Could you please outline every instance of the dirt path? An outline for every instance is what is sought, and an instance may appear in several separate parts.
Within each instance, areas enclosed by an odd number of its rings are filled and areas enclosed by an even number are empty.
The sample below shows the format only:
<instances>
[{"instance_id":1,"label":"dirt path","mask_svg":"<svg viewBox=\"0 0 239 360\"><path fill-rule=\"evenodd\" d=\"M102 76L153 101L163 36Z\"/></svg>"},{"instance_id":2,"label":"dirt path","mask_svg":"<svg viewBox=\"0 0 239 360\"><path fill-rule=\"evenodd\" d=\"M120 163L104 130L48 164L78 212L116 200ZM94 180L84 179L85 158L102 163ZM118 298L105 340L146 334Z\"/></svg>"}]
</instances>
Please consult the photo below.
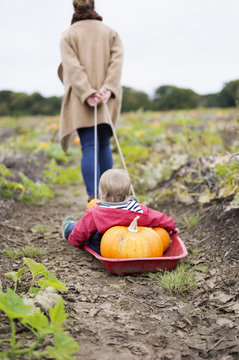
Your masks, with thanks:
<instances>
[{"instance_id":1,"label":"dirt path","mask_svg":"<svg viewBox=\"0 0 239 360\"><path fill-rule=\"evenodd\" d=\"M200 209L166 205L160 209L175 217L176 222L181 231L181 236L189 250L187 262L198 267L195 273L197 288L189 293L182 295L172 295L159 286L157 279L145 276L130 276L118 277L110 275L97 260L89 254L72 247L63 240L61 233L61 222L68 214L78 219L82 214L86 205L86 199L84 188L80 187L80 195L74 196L76 189L60 189L62 195L46 201L44 206L38 207L0 199L0 208L2 213L0 221L0 231L2 239L2 248L17 248L28 245L34 245L45 250L45 255L41 262L53 273L58 270L57 277L68 285L69 291L64 297L67 311L70 315L67 321L69 332L80 345L79 353L75 358L91 360L126 360L146 359L153 360L207 359L234 360L239 358L238 320L239 314L237 277L238 273L238 237L235 225L239 223L239 213L223 214L223 204L214 204L214 207ZM1 255L1 279L3 273L19 268L22 260L13 260ZM199 213L199 222L193 230L187 229L183 218L186 213L191 214L195 212ZM36 225L46 226L46 231L42 233L36 230ZM6 326L0 325L0 333L6 331ZM220 226L225 228L228 223L227 230L220 231Z\"/></svg>"}]
</instances>

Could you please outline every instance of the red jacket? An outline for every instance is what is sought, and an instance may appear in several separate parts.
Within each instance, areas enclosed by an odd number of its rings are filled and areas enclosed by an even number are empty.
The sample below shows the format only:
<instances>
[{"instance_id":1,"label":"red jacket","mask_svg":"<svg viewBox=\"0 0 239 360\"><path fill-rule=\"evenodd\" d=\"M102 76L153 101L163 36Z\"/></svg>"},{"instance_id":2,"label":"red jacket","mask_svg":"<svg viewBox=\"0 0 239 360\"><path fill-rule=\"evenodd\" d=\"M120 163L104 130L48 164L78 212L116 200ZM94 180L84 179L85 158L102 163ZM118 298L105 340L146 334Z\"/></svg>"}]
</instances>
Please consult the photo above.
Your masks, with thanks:
<instances>
[{"instance_id":1,"label":"red jacket","mask_svg":"<svg viewBox=\"0 0 239 360\"><path fill-rule=\"evenodd\" d=\"M122 226L129 226L130 224L136 216L140 217L137 222L139 226L152 227L161 227L165 228L169 232L175 229L175 224L173 218L155 210L153 210L141 204L140 206L143 211L143 213L122 209L117 209L101 207L97 205L91 208L85 212L83 216L76 224L68 239L69 243L74 246L83 246L95 231L97 231L102 234L108 229L113 226L121 225Z\"/></svg>"}]
</instances>

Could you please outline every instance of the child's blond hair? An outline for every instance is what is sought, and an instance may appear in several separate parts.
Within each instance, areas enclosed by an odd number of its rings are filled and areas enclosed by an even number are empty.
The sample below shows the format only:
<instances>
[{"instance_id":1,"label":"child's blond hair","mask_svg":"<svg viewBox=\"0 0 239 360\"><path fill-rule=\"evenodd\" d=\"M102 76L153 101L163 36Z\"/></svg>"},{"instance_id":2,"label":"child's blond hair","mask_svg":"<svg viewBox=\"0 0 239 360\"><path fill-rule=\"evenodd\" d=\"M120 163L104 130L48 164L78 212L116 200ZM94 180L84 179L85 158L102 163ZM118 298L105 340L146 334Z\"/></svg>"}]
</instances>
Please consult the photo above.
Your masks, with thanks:
<instances>
[{"instance_id":1,"label":"child's blond hair","mask_svg":"<svg viewBox=\"0 0 239 360\"><path fill-rule=\"evenodd\" d=\"M94 8L94 0L73 0L73 5L75 9L76 10L89 9L93 10Z\"/></svg>"},{"instance_id":2,"label":"child's blond hair","mask_svg":"<svg viewBox=\"0 0 239 360\"><path fill-rule=\"evenodd\" d=\"M126 171L119 169L110 169L103 173L100 179L99 185L99 189L100 197L103 200L107 202L121 202L125 200L129 197L130 193L131 183L130 179Z\"/></svg>"}]
</instances>

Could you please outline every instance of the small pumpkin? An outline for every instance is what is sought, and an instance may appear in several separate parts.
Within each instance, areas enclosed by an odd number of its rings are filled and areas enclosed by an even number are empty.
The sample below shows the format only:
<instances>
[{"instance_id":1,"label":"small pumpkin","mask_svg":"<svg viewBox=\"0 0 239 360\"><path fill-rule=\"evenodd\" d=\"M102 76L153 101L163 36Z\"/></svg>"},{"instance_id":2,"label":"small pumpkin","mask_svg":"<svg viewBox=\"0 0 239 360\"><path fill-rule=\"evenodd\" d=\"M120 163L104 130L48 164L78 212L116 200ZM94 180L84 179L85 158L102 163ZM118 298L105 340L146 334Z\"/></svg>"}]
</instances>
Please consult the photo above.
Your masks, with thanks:
<instances>
[{"instance_id":1,"label":"small pumpkin","mask_svg":"<svg viewBox=\"0 0 239 360\"><path fill-rule=\"evenodd\" d=\"M86 207L86 211L87 210L96 205L100 200L98 199L94 199L96 198L92 199L93 200L89 201Z\"/></svg>"},{"instance_id":2,"label":"small pumpkin","mask_svg":"<svg viewBox=\"0 0 239 360\"><path fill-rule=\"evenodd\" d=\"M163 245L163 252L164 252L168 249L170 242L170 237L168 232L164 228L158 227L154 227L153 229L160 237L162 241Z\"/></svg>"},{"instance_id":3,"label":"small pumpkin","mask_svg":"<svg viewBox=\"0 0 239 360\"><path fill-rule=\"evenodd\" d=\"M76 145L80 145L80 137L78 136L77 135L74 139L75 146Z\"/></svg>"},{"instance_id":4,"label":"small pumpkin","mask_svg":"<svg viewBox=\"0 0 239 360\"><path fill-rule=\"evenodd\" d=\"M132 222L128 228L125 226L114 226L108 229L104 234L101 240L100 252L103 257L120 259L127 258L136 258L157 257L161 257L163 253L163 245L161 240L159 236L152 228L137 226L137 220L139 217L138 215Z\"/></svg>"}]
</instances>

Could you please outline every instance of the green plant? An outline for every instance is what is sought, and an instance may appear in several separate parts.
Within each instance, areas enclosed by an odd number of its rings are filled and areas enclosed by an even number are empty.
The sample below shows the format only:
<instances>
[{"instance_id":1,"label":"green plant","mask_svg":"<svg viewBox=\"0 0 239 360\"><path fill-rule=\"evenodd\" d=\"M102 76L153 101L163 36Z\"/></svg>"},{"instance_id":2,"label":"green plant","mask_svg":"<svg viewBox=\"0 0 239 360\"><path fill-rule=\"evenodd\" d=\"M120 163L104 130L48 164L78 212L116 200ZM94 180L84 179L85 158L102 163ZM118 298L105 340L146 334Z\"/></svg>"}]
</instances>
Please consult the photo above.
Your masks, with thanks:
<instances>
[{"instance_id":1,"label":"green plant","mask_svg":"<svg viewBox=\"0 0 239 360\"><path fill-rule=\"evenodd\" d=\"M23 274L25 270L25 268L20 268L17 272L13 272L5 273L4 275L9 278L14 282L14 292L16 292L17 288L17 283L20 278Z\"/></svg>"},{"instance_id":2,"label":"green plant","mask_svg":"<svg viewBox=\"0 0 239 360\"><path fill-rule=\"evenodd\" d=\"M38 225L36 225L35 228L38 232L43 233L45 233L47 229L46 226Z\"/></svg>"},{"instance_id":3,"label":"green plant","mask_svg":"<svg viewBox=\"0 0 239 360\"><path fill-rule=\"evenodd\" d=\"M48 158L53 159L60 163L66 163L72 161L74 161L73 160L75 156L79 157L79 148L70 148L67 152L67 153L64 152L61 147L60 144L56 143L51 143L46 147L39 148L41 149L40 150L45 152Z\"/></svg>"},{"instance_id":4,"label":"green plant","mask_svg":"<svg viewBox=\"0 0 239 360\"><path fill-rule=\"evenodd\" d=\"M54 276L52 276L43 264L37 262L30 258L23 258L24 263L27 265L32 275L32 280L31 285L27 293L34 296L41 289L45 290L44 289L49 286L50 286L56 289L62 289L67 290L67 288L64 283L60 281ZM35 277L38 276L44 277L42 279L41 277L38 281L40 288L35 288L34 285Z\"/></svg>"},{"instance_id":5,"label":"green plant","mask_svg":"<svg viewBox=\"0 0 239 360\"><path fill-rule=\"evenodd\" d=\"M42 171L46 179L47 179L52 183L58 183L62 185L66 186L67 184L82 183L81 168L79 165L75 167L70 167L64 168L60 165L57 165L55 159L52 159L50 163L48 163L44 166L48 168L48 170L44 170Z\"/></svg>"},{"instance_id":6,"label":"green plant","mask_svg":"<svg viewBox=\"0 0 239 360\"><path fill-rule=\"evenodd\" d=\"M35 203L39 199L50 198L54 197L49 187L44 183L36 183L30 179L24 174L21 171L19 174L22 180L23 184L18 182L9 181L6 177L13 176L12 172L8 170L4 164L0 164L0 195L10 198L15 198L19 200L24 200L28 202Z\"/></svg>"},{"instance_id":7,"label":"green plant","mask_svg":"<svg viewBox=\"0 0 239 360\"><path fill-rule=\"evenodd\" d=\"M193 215L189 217L184 216L184 220L185 222L187 227L190 228L195 226L196 225L197 225L199 219L199 215L197 214L198 215Z\"/></svg>"},{"instance_id":8,"label":"green plant","mask_svg":"<svg viewBox=\"0 0 239 360\"><path fill-rule=\"evenodd\" d=\"M189 249L191 254L193 255L197 255L196 256L200 254L202 250L199 248L195 248L193 249Z\"/></svg>"},{"instance_id":9,"label":"green plant","mask_svg":"<svg viewBox=\"0 0 239 360\"><path fill-rule=\"evenodd\" d=\"M9 177L13 176L12 172L8 170L5 164L1 163L0 166L0 195L1 195L8 198L14 198L16 195L18 190L21 192L20 195L24 193L25 192L25 188L24 187L21 183L17 182L10 181L5 177Z\"/></svg>"},{"instance_id":10,"label":"green plant","mask_svg":"<svg viewBox=\"0 0 239 360\"><path fill-rule=\"evenodd\" d=\"M53 277L43 264L39 263L38 263L34 260L30 258L23 258L24 263L26 264L31 273L32 277L31 285L30 286L27 294L34 297L40 290L44 290L48 287L51 287L55 289L59 289L68 290L64 283L60 281L54 276ZM12 280L15 284L15 288L13 289L16 289L16 283L20 278L26 269L24 267L16 272L6 273L5 276L6 276ZM38 279L38 283L39 287L34 287L35 277L42 277Z\"/></svg>"},{"instance_id":11,"label":"green plant","mask_svg":"<svg viewBox=\"0 0 239 360\"><path fill-rule=\"evenodd\" d=\"M3 311L8 318L10 324L11 330L10 348L4 352L0 352L0 357L5 358L9 356L15 356L22 358L22 356L27 355L30 360L33 357L40 358L44 356L50 356L55 359L75 359L71 355L78 351L78 346L74 339L65 333L63 327L64 322L69 315L65 313L63 299L61 298L55 307L50 307L49 312L49 318L31 305L25 305L22 298L13 291L8 288L6 293L2 292L0 295L0 310ZM36 337L35 343L31 346L22 348L21 343L17 341L15 326L17 320ZM50 342L53 336L53 342L52 346L47 346L44 352L37 352L39 345L43 343L44 339L48 338Z\"/></svg>"},{"instance_id":12,"label":"green plant","mask_svg":"<svg viewBox=\"0 0 239 360\"><path fill-rule=\"evenodd\" d=\"M196 287L196 283L193 276L192 270L189 265L182 262L172 271L168 272L161 272L159 281L161 286L167 290L172 293L177 293L181 294L189 291Z\"/></svg>"},{"instance_id":13,"label":"green plant","mask_svg":"<svg viewBox=\"0 0 239 360\"><path fill-rule=\"evenodd\" d=\"M5 346L5 351L0 352L0 358L6 358L11 357L23 359L25 354L30 359L35 358L50 357L59 360L76 359L71 355L78 351L78 346L74 339L64 332L63 324L68 316L65 312L63 299L58 294L56 306L50 306L48 310L48 315L43 314L35 305L34 300L28 299L23 293L21 298L16 292L18 281L25 271L25 267L15 272L6 273L5 276L11 279L14 283L14 290L8 288L4 293L0 280L0 311L4 312L9 321L11 330L11 339L1 339L0 343L6 343L10 342L10 347ZM54 276L51 275L44 265L36 262L29 258L24 258L24 262L28 267L32 275L32 281L28 292L33 298L37 293L40 294L39 289L43 294L50 288L63 289L67 290L66 286ZM35 338L35 342L29 347L24 347L17 338L15 326L17 321L24 326L26 331L30 330L32 334ZM38 281L39 288L33 287L36 276L42 277ZM44 347L44 340L47 339L47 345L42 352L38 351L39 346ZM49 299L49 291L45 296Z\"/></svg>"},{"instance_id":14,"label":"green plant","mask_svg":"<svg viewBox=\"0 0 239 360\"><path fill-rule=\"evenodd\" d=\"M38 260L39 260L43 257L45 253L42 249L36 248L32 246L28 246L18 249L5 249L3 252L4 255L10 258L17 259L25 257L23 256L34 258Z\"/></svg>"},{"instance_id":15,"label":"green plant","mask_svg":"<svg viewBox=\"0 0 239 360\"><path fill-rule=\"evenodd\" d=\"M234 195L238 192L239 184L239 165L238 161L230 161L223 164L221 164L217 165L214 172L219 181L219 198L225 197L227 196Z\"/></svg>"},{"instance_id":16,"label":"green plant","mask_svg":"<svg viewBox=\"0 0 239 360\"><path fill-rule=\"evenodd\" d=\"M19 199L22 199L28 201L35 202L39 199L42 198L40 199L44 200L44 198L53 198L54 196L49 187L49 186L44 183L36 183L30 179L25 175L22 173L19 174L22 180L25 187L26 188L28 188L30 192L33 196L33 200L31 194L30 196L24 193L22 193L19 197Z\"/></svg>"}]
</instances>

